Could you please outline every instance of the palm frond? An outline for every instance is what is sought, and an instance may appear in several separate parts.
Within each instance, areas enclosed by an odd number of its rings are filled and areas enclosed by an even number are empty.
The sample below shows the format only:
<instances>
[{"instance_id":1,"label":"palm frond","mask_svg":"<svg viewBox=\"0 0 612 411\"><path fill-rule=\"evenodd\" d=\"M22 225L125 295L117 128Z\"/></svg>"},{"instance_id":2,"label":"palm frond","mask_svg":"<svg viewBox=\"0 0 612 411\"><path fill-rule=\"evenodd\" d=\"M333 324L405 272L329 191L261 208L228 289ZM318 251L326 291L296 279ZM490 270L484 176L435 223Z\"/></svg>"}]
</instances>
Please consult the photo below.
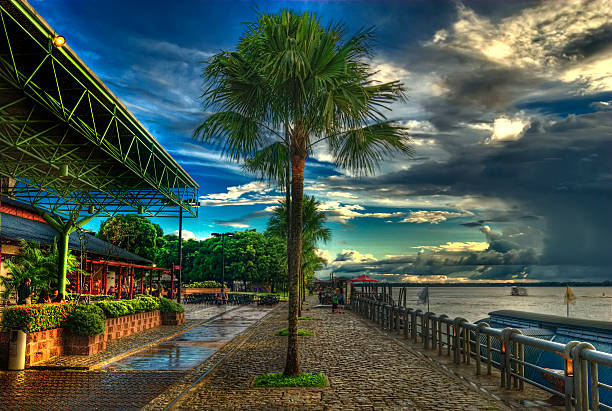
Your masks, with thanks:
<instances>
[{"instance_id":1,"label":"palm frond","mask_svg":"<svg viewBox=\"0 0 612 411\"><path fill-rule=\"evenodd\" d=\"M356 174L371 174L377 170L382 160L390 155L399 154L412 156L414 151L406 128L394 124L390 122L383 122L347 131L339 135L331 136L328 143L336 164L340 167Z\"/></svg>"}]
</instances>

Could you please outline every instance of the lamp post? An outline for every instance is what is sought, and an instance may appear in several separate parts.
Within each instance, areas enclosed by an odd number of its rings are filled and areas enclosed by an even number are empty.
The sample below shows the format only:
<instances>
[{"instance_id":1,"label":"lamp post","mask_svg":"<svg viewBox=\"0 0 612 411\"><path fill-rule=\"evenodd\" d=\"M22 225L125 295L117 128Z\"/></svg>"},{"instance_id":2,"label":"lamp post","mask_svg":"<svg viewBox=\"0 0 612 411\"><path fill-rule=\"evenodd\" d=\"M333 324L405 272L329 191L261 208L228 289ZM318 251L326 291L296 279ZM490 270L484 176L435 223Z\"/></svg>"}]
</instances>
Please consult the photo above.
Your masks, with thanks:
<instances>
[{"instance_id":1,"label":"lamp post","mask_svg":"<svg viewBox=\"0 0 612 411\"><path fill-rule=\"evenodd\" d=\"M224 292L224 273L225 269L224 252L224 240L226 236L229 237L234 236L234 233L212 233L211 235L214 237L221 237L222 241L222 271L221 292L221 296L223 296Z\"/></svg>"},{"instance_id":2,"label":"lamp post","mask_svg":"<svg viewBox=\"0 0 612 411\"><path fill-rule=\"evenodd\" d=\"M182 232L183 207L179 206L179 220L178 257L178 264L179 268L178 279L178 293L177 302L181 304L182 284ZM198 208L200 206L199 201L187 200L186 204L192 207Z\"/></svg>"}]
</instances>

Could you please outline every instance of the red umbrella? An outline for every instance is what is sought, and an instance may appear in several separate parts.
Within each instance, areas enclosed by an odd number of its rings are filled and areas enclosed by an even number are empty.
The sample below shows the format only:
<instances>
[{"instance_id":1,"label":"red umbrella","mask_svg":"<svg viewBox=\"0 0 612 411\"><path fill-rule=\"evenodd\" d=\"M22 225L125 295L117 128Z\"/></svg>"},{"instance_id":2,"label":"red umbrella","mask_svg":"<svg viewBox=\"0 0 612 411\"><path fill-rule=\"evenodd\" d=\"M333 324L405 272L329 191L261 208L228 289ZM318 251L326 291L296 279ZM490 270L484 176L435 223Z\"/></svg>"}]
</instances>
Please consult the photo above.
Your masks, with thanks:
<instances>
[{"instance_id":1,"label":"red umbrella","mask_svg":"<svg viewBox=\"0 0 612 411\"><path fill-rule=\"evenodd\" d=\"M347 281L354 282L377 282L379 281L367 275L362 275L360 276L355 278Z\"/></svg>"}]
</instances>

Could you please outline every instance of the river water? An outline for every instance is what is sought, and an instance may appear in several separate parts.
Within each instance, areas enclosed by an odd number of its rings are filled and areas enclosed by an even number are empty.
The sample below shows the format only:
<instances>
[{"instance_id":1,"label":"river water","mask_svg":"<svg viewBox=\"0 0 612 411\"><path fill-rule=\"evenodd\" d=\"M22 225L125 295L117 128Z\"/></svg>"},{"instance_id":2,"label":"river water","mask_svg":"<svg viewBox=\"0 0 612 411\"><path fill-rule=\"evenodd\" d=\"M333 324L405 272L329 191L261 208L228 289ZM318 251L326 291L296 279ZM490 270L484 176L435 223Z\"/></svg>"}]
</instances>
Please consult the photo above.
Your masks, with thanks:
<instances>
[{"instance_id":1,"label":"river water","mask_svg":"<svg viewBox=\"0 0 612 411\"><path fill-rule=\"evenodd\" d=\"M510 296L511 287L429 287L430 311L439 314L445 314L451 317L463 317L472 322L488 317L488 312L507 309L564 316L566 315L566 306L564 302L565 287L526 287L528 296ZM612 287L571 287L577 298L574 304L570 304L570 317L582 318L594 320L612 321ZM418 295L422 289L417 287L407 287L407 306L427 311L427 305L418 304ZM399 288L394 288L393 296L396 302L399 294Z\"/></svg>"}]
</instances>

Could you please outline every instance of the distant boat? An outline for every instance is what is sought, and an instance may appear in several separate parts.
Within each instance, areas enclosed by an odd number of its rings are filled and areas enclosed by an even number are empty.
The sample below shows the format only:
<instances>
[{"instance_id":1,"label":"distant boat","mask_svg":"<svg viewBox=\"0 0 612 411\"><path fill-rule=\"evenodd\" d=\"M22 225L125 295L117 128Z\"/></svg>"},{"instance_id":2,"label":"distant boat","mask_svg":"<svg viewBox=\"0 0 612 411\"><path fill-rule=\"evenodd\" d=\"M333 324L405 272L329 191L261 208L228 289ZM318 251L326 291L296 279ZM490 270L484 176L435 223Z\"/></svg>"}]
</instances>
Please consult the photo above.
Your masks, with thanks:
<instances>
[{"instance_id":1,"label":"distant boat","mask_svg":"<svg viewBox=\"0 0 612 411\"><path fill-rule=\"evenodd\" d=\"M528 294L527 289L523 287L513 286L511 290L511 295L514 296L527 296Z\"/></svg>"}]
</instances>

